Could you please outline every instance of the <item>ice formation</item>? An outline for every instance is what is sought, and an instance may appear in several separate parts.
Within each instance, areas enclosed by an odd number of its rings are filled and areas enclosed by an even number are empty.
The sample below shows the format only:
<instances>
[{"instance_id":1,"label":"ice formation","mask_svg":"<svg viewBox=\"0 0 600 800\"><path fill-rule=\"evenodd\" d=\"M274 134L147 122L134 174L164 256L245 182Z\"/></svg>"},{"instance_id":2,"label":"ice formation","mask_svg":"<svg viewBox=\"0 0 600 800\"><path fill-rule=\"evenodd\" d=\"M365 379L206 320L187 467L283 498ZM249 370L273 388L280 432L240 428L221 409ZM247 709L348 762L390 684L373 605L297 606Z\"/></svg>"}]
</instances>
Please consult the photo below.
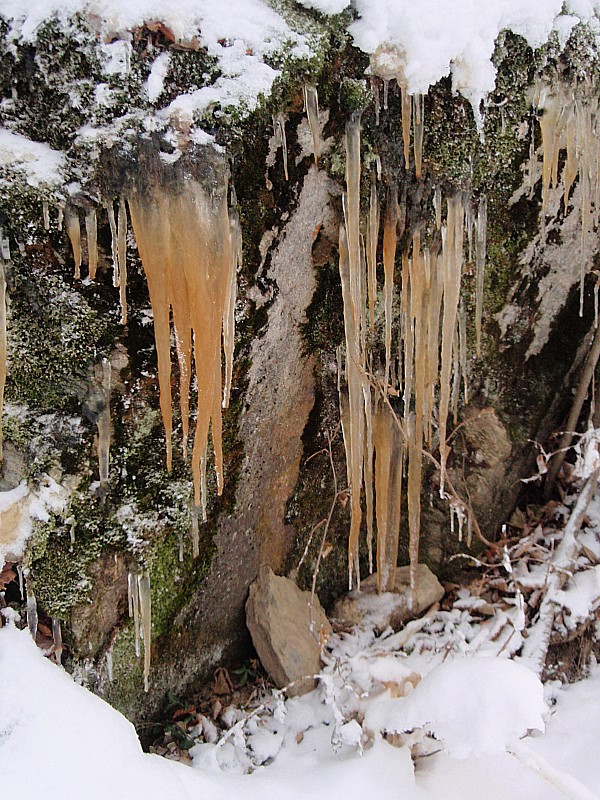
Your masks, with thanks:
<instances>
[{"instance_id":1,"label":"ice formation","mask_svg":"<svg viewBox=\"0 0 600 800\"><path fill-rule=\"evenodd\" d=\"M101 374L101 405L97 420L98 436L98 444L97 448L98 454L100 488L104 489L108 488L110 453L111 425L110 403L111 395L111 366L108 359L103 359L100 370Z\"/></svg>"},{"instance_id":2,"label":"ice formation","mask_svg":"<svg viewBox=\"0 0 600 800\"><path fill-rule=\"evenodd\" d=\"M81 276L80 270L82 261L81 250L81 233L79 217L77 211L70 208L65 209L65 223L67 234L71 243L74 261L74 279L79 280Z\"/></svg>"},{"instance_id":3,"label":"ice formation","mask_svg":"<svg viewBox=\"0 0 600 800\"><path fill-rule=\"evenodd\" d=\"M86 212L85 223L87 240L88 254L88 260L89 276L91 280L95 280L98 263L97 228L97 220L95 207Z\"/></svg>"},{"instance_id":4,"label":"ice formation","mask_svg":"<svg viewBox=\"0 0 600 800\"><path fill-rule=\"evenodd\" d=\"M150 578L148 570L138 573L130 571L128 578L128 595L129 615L134 621L135 650L136 656L140 657L140 642L143 642L143 669L144 689L148 693L151 661L151 640L152 632L151 609Z\"/></svg>"},{"instance_id":5,"label":"ice formation","mask_svg":"<svg viewBox=\"0 0 600 800\"><path fill-rule=\"evenodd\" d=\"M345 375L348 395L341 391L341 412L351 498L351 524L349 542L349 583L359 585L358 540L362 520L361 491L365 489L367 540L371 548L373 505L373 482L377 527L377 571L380 590L389 590L394 584L400 522L402 475L407 460L407 492L411 589L415 592L420 538L421 493L424 447L433 448L433 427L438 426L440 441L440 491L443 498L447 455L446 432L451 400L457 403L460 381L467 392L466 315L461 311L460 294L466 231L471 228L470 201L460 192L448 199L445 220L441 192L435 190L435 219L441 244L435 251L422 247L420 230L414 231L410 245L402 254L398 370L393 369L392 340L396 250L405 225L405 212L398 202L396 185L388 187L382 239L385 359L379 397L373 402L366 332L374 323L377 251L380 219L376 177L372 174L368 214L364 224L367 235L365 260L361 247L360 189L361 175L360 117L355 116L346 127L346 192L343 196L344 223L340 231L340 271L343 301L346 347ZM478 326L480 330L486 237L487 201L481 198L476 221L476 241ZM394 411L391 398L396 395L403 399L403 419ZM419 98L413 106L417 126L422 125L422 104ZM415 171L420 172L420 151L418 143L415 152ZM417 141L422 137L417 127L415 137Z\"/></svg>"},{"instance_id":6,"label":"ice formation","mask_svg":"<svg viewBox=\"0 0 600 800\"><path fill-rule=\"evenodd\" d=\"M307 117L313 140L313 148L315 165L318 164L318 158L320 154L321 143L320 136L320 130L317 87L313 85L307 84L304 87L304 100Z\"/></svg>"},{"instance_id":7,"label":"ice formation","mask_svg":"<svg viewBox=\"0 0 600 800\"><path fill-rule=\"evenodd\" d=\"M227 403L231 384L235 291L235 272L241 256L239 220L233 210L230 218L227 201L228 179L221 173L209 190L191 179L177 193L158 188L152 193L132 193L128 199L131 219L148 284L153 311L160 393L160 403L166 438L167 468L171 470L173 417L171 393L171 312L173 321L180 376L180 400L184 449L187 441L189 418L189 393L193 356L198 382L198 409L192 456L195 504L205 506L202 488L205 481L208 434L211 427L218 492L223 492L222 426L221 405ZM223 336L226 356L225 394L222 391L221 354Z\"/></svg>"},{"instance_id":8,"label":"ice formation","mask_svg":"<svg viewBox=\"0 0 600 800\"><path fill-rule=\"evenodd\" d=\"M540 81L534 89L533 104L541 113L539 120L542 137L542 229L544 228L546 215L549 211L549 198L550 190L559 186L560 153L567 151L562 176L564 191L564 213L568 212L570 195L575 179L579 179L581 229L580 244L580 316L583 312L583 300L584 282L593 255L592 234L598 224L600 207L600 152L597 144L600 125L598 110L598 100L589 87L570 88L557 77L552 84Z\"/></svg>"}]
</instances>

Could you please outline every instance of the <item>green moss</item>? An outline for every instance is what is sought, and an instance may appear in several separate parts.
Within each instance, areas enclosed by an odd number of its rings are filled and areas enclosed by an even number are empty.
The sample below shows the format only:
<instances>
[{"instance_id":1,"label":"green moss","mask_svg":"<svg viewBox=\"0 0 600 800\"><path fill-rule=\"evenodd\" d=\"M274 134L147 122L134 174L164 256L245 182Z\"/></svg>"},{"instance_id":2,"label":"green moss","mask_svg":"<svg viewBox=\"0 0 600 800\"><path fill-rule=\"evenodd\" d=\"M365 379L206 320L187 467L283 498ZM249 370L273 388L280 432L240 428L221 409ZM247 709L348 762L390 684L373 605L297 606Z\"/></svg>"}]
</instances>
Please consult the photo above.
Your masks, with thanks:
<instances>
[{"instance_id":1,"label":"green moss","mask_svg":"<svg viewBox=\"0 0 600 800\"><path fill-rule=\"evenodd\" d=\"M103 338L114 336L116 313L113 313L113 326L108 315L104 316L94 309L81 293L74 292L58 270L49 272L45 253L33 251L31 259L15 255L9 276L10 318L9 357L11 364L7 379L6 394L8 400L29 405L42 410L60 409L77 413L88 383L88 374L94 357L93 344L102 347Z\"/></svg>"}]
</instances>

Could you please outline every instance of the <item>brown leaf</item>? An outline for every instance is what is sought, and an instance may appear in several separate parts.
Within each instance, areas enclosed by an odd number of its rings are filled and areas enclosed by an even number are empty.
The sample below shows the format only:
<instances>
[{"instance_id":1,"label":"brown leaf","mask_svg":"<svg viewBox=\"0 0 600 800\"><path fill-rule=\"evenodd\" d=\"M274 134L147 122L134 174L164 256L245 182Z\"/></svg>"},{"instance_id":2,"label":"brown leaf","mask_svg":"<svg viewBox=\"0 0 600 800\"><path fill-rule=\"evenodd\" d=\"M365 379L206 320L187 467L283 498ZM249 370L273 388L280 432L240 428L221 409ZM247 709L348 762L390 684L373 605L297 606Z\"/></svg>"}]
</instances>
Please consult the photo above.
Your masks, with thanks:
<instances>
[{"instance_id":1,"label":"brown leaf","mask_svg":"<svg viewBox=\"0 0 600 800\"><path fill-rule=\"evenodd\" d=\"M172 721L176 722L190 716L194 716L196 713L196 706L190 706L188 707L179 709L174 712L172 716Z\"/></svg>"},{"instance_id":2,"label":"brown leaf","mask_svg":"<svg viewBox=\"0 0 600 800\"><path fill-rule=\"evenodd\" d=\"M215 673L211 688L214 693L218 695L227 695L233 692L233 685L227 670L222 667L217 669Z\"/></svg>"}]
</instances>

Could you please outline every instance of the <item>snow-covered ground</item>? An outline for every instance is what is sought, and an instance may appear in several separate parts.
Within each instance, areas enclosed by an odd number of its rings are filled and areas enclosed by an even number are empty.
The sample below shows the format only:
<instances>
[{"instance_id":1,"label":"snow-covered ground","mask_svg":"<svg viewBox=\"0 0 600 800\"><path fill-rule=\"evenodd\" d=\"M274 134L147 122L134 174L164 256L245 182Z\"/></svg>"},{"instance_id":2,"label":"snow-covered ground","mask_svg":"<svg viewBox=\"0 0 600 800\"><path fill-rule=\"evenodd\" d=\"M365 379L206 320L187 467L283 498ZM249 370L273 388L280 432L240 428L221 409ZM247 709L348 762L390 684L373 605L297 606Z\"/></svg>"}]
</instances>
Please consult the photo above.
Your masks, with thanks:
<instances>
[{"instance_id":1,"label":"snow-covered ground","mask_svg":"<svg viewBox=\"0 0 600 800\"><path fill-rule=\"evenodd\" d=\"M340 643L316 690L301 698L272 700L268 711L232 729L232 734L216 744L196 745L192 767L142 752L133 726L107 704L77 684L64 670L44 658L26 631L9 624L0 631L0 769L3 785L27 800L41 800L56 791L63 800L113 800L124 796L131 800L186 800L199 797L274 800L319 800L332 792L346 800L370 797L468 800L472 798L540 800L596 797L600 786L600 762L597 757L597 742L600 736L600 668L593 669L589 679L564 688L551 687L552 708L544 701L542 685L534 673L507 658L490 655L451 656L443 662L434 657L429 674L404 698L403 681L414 667L427 668L427 659L394 651L394 636L354 635ZM388 743L381 731L416 730L401 747ZM252 760L265 763L242 775Z\"/></svg>"}]
</instances>

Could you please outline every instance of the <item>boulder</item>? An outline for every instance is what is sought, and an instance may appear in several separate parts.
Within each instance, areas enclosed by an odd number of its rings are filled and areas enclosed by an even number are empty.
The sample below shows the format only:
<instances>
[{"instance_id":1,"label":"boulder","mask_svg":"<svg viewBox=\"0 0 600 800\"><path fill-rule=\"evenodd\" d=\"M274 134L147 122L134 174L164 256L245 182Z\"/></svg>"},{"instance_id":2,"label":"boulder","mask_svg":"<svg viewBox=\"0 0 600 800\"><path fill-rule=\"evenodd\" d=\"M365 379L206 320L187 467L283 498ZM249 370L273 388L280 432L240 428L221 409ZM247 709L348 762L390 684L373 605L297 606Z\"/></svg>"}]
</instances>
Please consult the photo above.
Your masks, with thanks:
<instances>
[{"instance_id":1,"label":"boulder","mask_svg":"<svg viewBox=\"0 0 600 800\"><path fill-rule=\"evenodd\" d=\"M321 666L320 653L322 644L333 631L316 595L313 600L312 612L310 606L310 591L302 592L291 579L275 575L269 567L261 567L257 578L250 588L250 593L246 605L246 620L256 651L263 666L278 687L282 688L292 684L288 690L290 696L302 694L314 688L314 675L320 671Z\"/></svg>"},{"instance_id":2,"label":"boulder","mask_svg":"<svg viewBox=\"0 0 600 800\"><path fill-rule=\"evenodd\" d=\"M417 617L432 605L440 600L444 594L444 590L438 579L425 564L419 564L417 570L417 588L415 601L411 609L410 604L410 591L409 566L397 567L394 592L377 593L377 576L376 572L361 582L361 589L350 592L339 599L334 606L332 617L343 626L367 625L382 631L389 626L397 630L406 622Z\"/></svg>"}]
</instances>

